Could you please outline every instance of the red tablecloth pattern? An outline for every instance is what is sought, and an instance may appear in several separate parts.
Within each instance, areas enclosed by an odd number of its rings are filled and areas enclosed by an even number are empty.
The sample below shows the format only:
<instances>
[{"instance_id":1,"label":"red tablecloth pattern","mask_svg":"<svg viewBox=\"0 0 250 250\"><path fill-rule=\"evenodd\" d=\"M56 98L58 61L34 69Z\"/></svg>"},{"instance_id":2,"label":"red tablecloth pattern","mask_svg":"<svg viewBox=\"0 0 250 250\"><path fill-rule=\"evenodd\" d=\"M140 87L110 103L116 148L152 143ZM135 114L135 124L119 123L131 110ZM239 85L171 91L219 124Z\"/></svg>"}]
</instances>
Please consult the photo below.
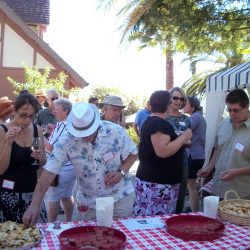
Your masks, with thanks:
<instances>
[{"instance_id":1,"label":"red tablecloth pattern","mask_svg":"<svg viewBox=\"0 0 250 250\"><path fill-rule=\"evenodd\" d=\"M138 250L143 249L151 250L170 249L181 249L187 250L202 249L221 250L225 249L229 250L236 249L250 249L250 227L243 227L228 223L225 223L225 230L224 234L220 239L212 241L185 241L174 237L167 233L165 228L150 229L144 230L135 230L131 231L126 228L121 221L118 219L114 221L112 227L122 231L127 235L127 242L126 249L134 249ZM52 249L60 249L60 247L57 235L53 233L47 232L39 245L35 249L39 250ZM41 227L46 230L48 224L37 224L38 227ZM179 216L177 215L171 215L167 216L160 216L165 219L171 216ZM79 226L78 222L70 222L74 225L71 226ZM89 225L89 223L85 221L84 225ZM95 225L92 221L90 225Z\"/></svg>"}]
</instances>

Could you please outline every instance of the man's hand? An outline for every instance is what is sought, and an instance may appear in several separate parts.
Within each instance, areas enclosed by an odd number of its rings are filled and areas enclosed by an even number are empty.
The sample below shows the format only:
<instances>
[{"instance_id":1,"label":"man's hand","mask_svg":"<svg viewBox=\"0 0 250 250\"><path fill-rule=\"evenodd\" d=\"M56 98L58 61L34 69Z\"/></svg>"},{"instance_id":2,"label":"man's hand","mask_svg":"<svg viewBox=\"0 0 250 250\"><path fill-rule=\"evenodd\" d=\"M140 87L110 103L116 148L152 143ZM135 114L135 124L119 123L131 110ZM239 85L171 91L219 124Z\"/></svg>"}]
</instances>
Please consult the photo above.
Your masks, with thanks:
<instances>
[{"instance_id":1,"label":"man's hand","mask_svg":"<svg viewBox=\"0 0 250 250\"><path fill-rule=\"evenodd\" d=\"M122 180L123 177L121 173L117 171L112 171L110 172L109 172L105 175L104 180L105 183L107 187L113 186L114 185L118 183Z\"/></svg>"},{"instance_id":2,"label":"man's hand","mask_svg":"<svg viewBox=\"0 0 250 250\"><path fill-rule=\"evenodd\" d=\"M40 208L38 207L33 207L31 204L28 209L25 212L22 218L23 222L24 225L26 226L33 227L35 224L40 213Z\"/></svg>"},{"instance_id":3,"label":"man's hand","mask_svg":"<svg viewBox=\"0 0 250 250\"><path fill-rule=\"evenodd\" d=\"M226 170L221 173L220 179L226 181L231 180L240 174L238 174L238 169L228 169L230 170Z\"/></svg>"}]
</instances>

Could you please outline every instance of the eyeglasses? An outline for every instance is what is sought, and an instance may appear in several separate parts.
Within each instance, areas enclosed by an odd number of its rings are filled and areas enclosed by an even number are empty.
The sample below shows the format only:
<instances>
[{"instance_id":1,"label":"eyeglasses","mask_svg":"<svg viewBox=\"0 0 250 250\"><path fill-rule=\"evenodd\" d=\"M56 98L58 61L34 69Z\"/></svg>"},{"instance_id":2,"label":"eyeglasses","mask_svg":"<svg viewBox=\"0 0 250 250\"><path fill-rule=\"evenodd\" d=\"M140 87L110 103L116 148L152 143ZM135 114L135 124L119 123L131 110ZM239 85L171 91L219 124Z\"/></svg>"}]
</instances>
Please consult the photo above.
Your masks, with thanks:
<instances>
[{"instance_id":1,"label":"eyeglasses","mask_svg":"<svg viewBox=\"0 0 250 250\"><path fill-rule=\"evenodd\" d=\"M52 96L51 101L57 100L59 98L57 97L53 97Z\"/></svg>"},{"instance_id":2,"label":"eyeglasses","mask_svg":"<svg viewBox=\"0 0 250 250\"><path fill-rule=\"evenodd\" d=\"M20 112L19 117L23 119L27 119L28 118L32 120L34 118L35 114L31 114L29 115L25 113L21 113Z\"/></svg>"},{"instance_id":3,"label":"eyeglasses","mask_svg":"<svg viewBox=\"0 0 250 250\"><path fill-rule=\"evenodd\" d=\"M173 96L172 99L176 101L178 100L182 102L184 101L184 98L175 96Z\"/></svg>"},{"instance_id":4,"label":"eyeglasses","mask_svg":"<svg viewBox=\"0 0 250 250\"><path fill-rule=\"evenodd\" d=\"M227 107L226 110L228 113L233 113L237 114L245 108L237 109L231 109Z\"/></svg>"}]
</instances>

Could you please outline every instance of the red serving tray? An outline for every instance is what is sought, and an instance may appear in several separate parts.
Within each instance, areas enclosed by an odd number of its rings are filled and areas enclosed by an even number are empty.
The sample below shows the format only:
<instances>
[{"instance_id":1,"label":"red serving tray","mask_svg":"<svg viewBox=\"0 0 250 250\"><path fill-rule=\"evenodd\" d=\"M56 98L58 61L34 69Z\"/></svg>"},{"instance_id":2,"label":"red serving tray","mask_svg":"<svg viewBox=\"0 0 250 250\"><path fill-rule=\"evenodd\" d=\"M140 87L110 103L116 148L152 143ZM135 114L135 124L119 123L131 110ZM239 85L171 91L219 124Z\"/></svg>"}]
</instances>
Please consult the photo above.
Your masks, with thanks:
<instances>
[{"instance_id":1,"label":"red serving tray","mask_svg":"<svg viewBox=\"0 0 250 250\"><path fill-rule=\"evenodd\" d=\"M74 250L79 249L92 250L96 249L101 250L107 249L112 250L124 250L126 243L126 236L123 232L113 228L98 226L80 226L65 230L59 234L59 240L62 250Z\"/></svg>"},{"instance_id":2,"label":"red serving tray","mask_svg":"<svg viewBox=\"0 0 250 250\"><path fill-rule=\"evenodd\" d=\"M214 240L219 238L223 235L225 227L223 223L221 221L207 217L198 215L178 215L180 216L175 216L170 218L165 221L166 222L166 226L167 232L173 236L180 238L184 240L197 241L209 241Z\"/></svg>"}]
</instances>

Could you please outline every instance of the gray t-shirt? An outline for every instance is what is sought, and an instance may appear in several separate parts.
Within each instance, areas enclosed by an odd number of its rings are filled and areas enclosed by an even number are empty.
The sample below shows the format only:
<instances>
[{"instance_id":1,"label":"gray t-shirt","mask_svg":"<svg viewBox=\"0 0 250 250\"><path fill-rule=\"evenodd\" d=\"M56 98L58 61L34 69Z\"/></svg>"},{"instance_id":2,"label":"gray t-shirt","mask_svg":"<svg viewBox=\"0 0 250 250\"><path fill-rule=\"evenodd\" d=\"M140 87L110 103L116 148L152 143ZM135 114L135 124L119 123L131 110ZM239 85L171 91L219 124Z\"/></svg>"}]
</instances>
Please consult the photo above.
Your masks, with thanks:
<instances>
[{"instance_id":1,"label":"gray t-shirt","mask_svg":"<svg viewBox=\"0 0 250 250\"><path fill-rule=\"evenodd\" d=\"M192 141L191 139L192 144L190 150L190 154L192 159L205 159L205 149L206 129L206 122L204 118L201 113L202 112L196 111L191 115L190 120L192 132Z\"/></svg>"}]
</instances>

